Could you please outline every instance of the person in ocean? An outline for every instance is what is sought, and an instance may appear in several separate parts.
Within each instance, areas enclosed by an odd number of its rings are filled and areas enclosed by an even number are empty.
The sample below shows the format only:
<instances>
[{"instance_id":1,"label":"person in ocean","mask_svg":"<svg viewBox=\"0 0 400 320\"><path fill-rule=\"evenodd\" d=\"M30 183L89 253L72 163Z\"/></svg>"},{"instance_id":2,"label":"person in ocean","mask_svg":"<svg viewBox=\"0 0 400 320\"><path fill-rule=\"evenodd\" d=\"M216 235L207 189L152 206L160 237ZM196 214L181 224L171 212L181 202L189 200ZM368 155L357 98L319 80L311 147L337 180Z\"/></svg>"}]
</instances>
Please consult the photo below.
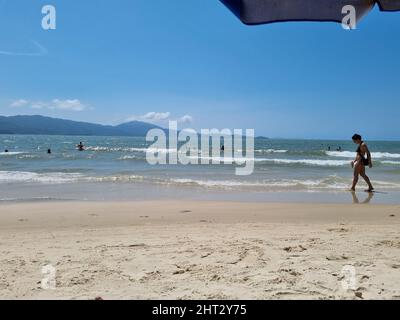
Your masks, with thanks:
<instances>
[{"instance_id":1,"label":"person in ocean","mask_svg":"<svg viewBox=\"0 0 400 320\"><path fill-rule=\"evenodd\" d=\"M373 192L374 188L371 183L369 178L365 172L365 167L367 166L372 169L372 161L371 154L366 143L362 139L361 135L355 134L352 138L353 142L358 145L357 154L355 160L351 162L351 164L354 170L354 174L352 186L350 190L355 191L356 186L358 182L360 175L364 179L368 186L367 192Z\"/></svg>"},{"instance_id":2,"label":"person in ocean","mask_svg":"<svg viewBox=\"0 0 400 320\"><path fill-rule=\"evenodd\" d=\"M48 148L47 153L47 154L51 154L52 153L50 148L49 150Z\"/></svg>"},{"instance_id":3,"label":"person in ocean","mask_svg":"<svg viewBox=\"0 0 400 320\"><path fill-rule=\"evenodd\" d=\"M80 142L77 146L78 150L80 151L84 151L84 146L82 142Z\"/></svg>"},{"instance_id":4,"label":"person in ocean","mask_svg":"<svg viewBox=\"0 0 400 320\"><path fill-rule=\"evenodd\" d=\"M8 153L9 152L8 149L4 149L6 150L3 152Z\"/></svg>"}]
</instances>

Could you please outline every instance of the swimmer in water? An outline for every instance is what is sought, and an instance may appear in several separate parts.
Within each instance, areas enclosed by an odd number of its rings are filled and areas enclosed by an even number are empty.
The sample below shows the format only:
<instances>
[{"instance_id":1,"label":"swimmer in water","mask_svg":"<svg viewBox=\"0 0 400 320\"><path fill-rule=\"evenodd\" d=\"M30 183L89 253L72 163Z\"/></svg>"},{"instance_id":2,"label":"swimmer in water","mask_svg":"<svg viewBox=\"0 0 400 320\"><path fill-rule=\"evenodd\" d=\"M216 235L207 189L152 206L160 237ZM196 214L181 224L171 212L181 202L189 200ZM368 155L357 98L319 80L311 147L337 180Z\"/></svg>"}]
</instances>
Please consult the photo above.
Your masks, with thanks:
<instances>
[{"instance_id":1,"label":"swimmer in water","mask_svg":"<svg viewBox=\"0 0 400 320\"><path fill-rule=\"evenodd\" d=\"M82 142L80 142L77 146L78 150L80 151L84 151L84 146Z\"/></svg>"}]
</instances>

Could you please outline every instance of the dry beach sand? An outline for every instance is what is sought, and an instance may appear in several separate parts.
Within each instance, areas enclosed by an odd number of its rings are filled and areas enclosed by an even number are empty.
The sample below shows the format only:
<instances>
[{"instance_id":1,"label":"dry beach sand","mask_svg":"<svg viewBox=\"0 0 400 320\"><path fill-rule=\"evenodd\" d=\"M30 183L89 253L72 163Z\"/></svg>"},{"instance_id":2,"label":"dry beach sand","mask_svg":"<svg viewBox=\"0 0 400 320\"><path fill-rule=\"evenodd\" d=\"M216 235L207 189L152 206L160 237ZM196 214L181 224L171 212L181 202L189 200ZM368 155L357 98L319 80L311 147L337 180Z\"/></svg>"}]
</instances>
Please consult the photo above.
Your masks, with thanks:
<instances>
[{"instance_id":1,"label":"dry beach sand","mask_svg":"<svg viewBox=\"0 0 400 320\"><path fill-rule=\"evenodd\" d=\"M93 299L99 296L105 299L324 299L400 299L400 206L382 205L245 203L241 202L181 201L142 202L73 202L0 204L0 299ZM42 266L54 265L56 284L55 289L43 289L41 283L43 277ZM344 270L353 270L356 275L352 278Z\"/></svg>"}]
</instances>

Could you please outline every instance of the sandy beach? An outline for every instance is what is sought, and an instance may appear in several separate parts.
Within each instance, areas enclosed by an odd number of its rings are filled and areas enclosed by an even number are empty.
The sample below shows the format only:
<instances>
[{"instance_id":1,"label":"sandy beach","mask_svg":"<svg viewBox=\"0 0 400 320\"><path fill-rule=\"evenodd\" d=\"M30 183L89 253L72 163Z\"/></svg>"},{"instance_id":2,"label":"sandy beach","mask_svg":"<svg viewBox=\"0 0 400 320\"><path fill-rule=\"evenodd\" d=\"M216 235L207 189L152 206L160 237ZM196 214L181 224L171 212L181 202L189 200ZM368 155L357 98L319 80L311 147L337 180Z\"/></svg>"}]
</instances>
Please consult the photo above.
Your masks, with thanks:
<instances>
[{"instance_id":1,"label":"sandy beach","mask_svg":"<svg viewBox=\"0 0 400 320\"><path fill-rule=\"evenodd\" d=\"M0 299L92 299L99 297L108 299L400 299L400 206L384 205L312 204L297 204L189 201L148 201L144 202L66 202L10 203L0 205ZM55 268L55 288L46 289L42 288L42 268L49 265Z\"/></svg>"}]
</instances>

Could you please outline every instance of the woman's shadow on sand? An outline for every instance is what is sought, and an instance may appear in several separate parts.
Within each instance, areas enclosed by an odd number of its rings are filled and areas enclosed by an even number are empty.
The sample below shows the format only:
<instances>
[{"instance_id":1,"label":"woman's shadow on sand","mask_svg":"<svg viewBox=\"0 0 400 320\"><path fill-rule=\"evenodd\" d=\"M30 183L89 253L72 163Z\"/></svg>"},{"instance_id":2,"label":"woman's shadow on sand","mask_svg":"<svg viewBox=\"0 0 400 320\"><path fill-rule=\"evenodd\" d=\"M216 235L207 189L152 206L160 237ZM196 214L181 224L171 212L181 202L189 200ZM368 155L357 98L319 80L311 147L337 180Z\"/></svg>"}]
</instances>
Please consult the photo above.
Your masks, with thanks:
<instances>
[{"instance_id":1,"label":"woman's shadow on sand","mask_svg":"<svg viewBox=\"0 0 400 320\"><path fill-rule=\"evenodd\" d=\"M370 203L370 202L374 196L374 193L372 192L368 192L366 199L360 202L358 197L355 191L351 191L353 202L355 204L366 204Z\"/></svg>"}]
</instances>

